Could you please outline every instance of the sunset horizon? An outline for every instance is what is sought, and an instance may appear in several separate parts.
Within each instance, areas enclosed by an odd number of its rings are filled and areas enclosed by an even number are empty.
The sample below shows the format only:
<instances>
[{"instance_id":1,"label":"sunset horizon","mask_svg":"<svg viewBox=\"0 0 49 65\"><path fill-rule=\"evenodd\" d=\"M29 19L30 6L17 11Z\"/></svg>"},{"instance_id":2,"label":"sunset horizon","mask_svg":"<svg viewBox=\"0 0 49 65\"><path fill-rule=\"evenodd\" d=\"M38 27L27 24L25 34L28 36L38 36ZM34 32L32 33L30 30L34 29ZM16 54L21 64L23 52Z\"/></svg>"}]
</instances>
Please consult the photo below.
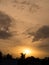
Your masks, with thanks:
<instances>
[{"instance_id":1,"label":"sunset horizon","mask_svg":"<svg viewBox=\"0 0 49 65\"><path fill-rule=\"evenodd\" d=\"M3 54L7 55L5 54L10 54L14 57L17 58L15 57L20 57L21 55L21 53L26 54L26 57L35 56L33 57L40 58L49 57L49 0L0 0L0 50Z\"/></svg>"}]
</instances>

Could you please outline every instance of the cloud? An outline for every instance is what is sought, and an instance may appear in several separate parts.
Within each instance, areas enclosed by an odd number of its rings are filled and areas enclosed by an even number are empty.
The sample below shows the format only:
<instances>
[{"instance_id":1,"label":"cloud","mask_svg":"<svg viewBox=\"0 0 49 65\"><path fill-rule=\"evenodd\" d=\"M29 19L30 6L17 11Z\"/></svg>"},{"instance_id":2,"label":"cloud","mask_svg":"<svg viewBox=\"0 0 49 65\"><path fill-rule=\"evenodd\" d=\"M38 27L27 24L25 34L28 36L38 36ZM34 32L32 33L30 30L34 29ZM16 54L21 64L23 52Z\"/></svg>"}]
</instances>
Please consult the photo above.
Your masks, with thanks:
<instances>
[{"instance_id":1,"label":"cloud","mask_svg":"<svg viewBox=\"0 0 49 65\"><path fill-rule=\"evenodd\" d=\"M7 39L12 36L12 34L5 31L0 31L0 39Z\"/></svg>"},{"instance_id":2,"label":"cloud","mask_svg":"<svg viewBox=\"0 0 49 65\"><path fill-rule=\"evenodd\" d=\"M34 44L34 46L38 49L43 51L49 53L49 38L48 38L46 39L45 39L41 41Z\"/></svg>"},{"instance_id":3,"label":"cloud","mask_svg":"<svg viewBox=\"0 0 49 65\"><path fill-rule=\"evenodd\" d=\"M0 39L7 39L7 38L12 36L12 35L9 31L9 27L11 26L12 20L10 17L3 12L0 11Z\"/></svg>"},{"instance_id":4,"label":"cloud","mask_svg":"<svg viewBox=\"0 0 49 65\"><path fill-rule=\"evenodd\" d=\"M11 24L12 20L11 19L8 15L4 14L5 13L0 11L0 26L5 26L3 27L8 28Z\"/></svg>"},{"instance_id":5,"label":"cloud","mask_svg":"<svg viewBox=\"0 0 49 65\"><path fill-rule=\"evenodd\" d=\"M34 42L37 41L49 38L49 26L47 25L41 25L43 26L34 27L36 28L32 27L28 29L23 33L27 36L29 37L27 38L32 37L33 37L32 41Z\"/></svg>"},{"instance_id":6,"label":"cloud","mask_svg":"<svg viewBox=\"0 0 49 65\"><path fill-rule=\"evenodd\" d=\"M20 9L24 9L23 10L25 9L29 11L30 12L34 12L38 10L39 9L40 9L39 5L37 4L35 3L37 2L35 2L31 0L32 1L26 0L13 0L14 5L12 6L17 7Z\"/></svg>"},{"instance_id":7,"label":"cloud","mask_svg":"<svg viewBox=\"0 0 49 65\"><path fill-rule=\"evenodd\" d=\"M43 53L47 54L48 57L49 53L49 26L47 25L42 25L35 28L33 27L32 26L29 30L28 28L26 32L25 30L25 35L28 36L27 39L29 37L31 40L33 44L32 43L32 47L38 50L43 52ZM35 30L34 31L34 29L35 29ZM30 42L30 44L31 44L31 43Z\"/></svg>"},{"instance_id":8,"label":"cloud","mask_svg":"<svg viewBox=\"0 0 49 65\"><path fill-rule=\"evenodd\" d=\"M43 26L37 30L34 34L33 42L34 41L39 41L41 39L49 38L49 26Z\"/></svg>"}]
</instances>

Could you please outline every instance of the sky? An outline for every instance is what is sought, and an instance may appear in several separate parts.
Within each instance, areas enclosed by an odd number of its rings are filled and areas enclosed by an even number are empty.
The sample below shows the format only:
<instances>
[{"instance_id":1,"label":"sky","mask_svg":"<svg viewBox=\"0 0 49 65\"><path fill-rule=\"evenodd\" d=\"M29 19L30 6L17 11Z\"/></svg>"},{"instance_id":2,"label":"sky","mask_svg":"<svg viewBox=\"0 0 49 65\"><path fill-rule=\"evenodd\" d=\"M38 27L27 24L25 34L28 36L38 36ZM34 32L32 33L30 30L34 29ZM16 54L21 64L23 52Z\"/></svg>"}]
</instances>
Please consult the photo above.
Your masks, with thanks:
<instances>
[{"instance_id":1,"label":"sky","mask_svg":"<svg viewBox=\"0 0 49 65\"><path fill-rule=\"evenodd\" d=\"M13 55L14 57L19 56L21 55L19 54L23 51L21 50L26 48L27 50L28 48L32 50L32 54L30 54L31 57L31 55L33 56L42 58L46 56L48 57L49 55L49 0L0 0L0 52L1 50L4 54L8 54L9 53Z\"/></svg>"}]
</instances>

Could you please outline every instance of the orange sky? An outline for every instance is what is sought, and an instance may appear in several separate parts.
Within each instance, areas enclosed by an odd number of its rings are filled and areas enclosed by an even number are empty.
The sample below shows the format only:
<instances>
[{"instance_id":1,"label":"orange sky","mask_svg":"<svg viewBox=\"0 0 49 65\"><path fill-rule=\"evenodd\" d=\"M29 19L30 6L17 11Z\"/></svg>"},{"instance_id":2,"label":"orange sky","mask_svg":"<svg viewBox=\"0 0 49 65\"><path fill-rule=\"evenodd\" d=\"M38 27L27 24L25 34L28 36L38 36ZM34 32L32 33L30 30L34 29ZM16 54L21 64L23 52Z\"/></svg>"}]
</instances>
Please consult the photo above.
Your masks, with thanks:
<instances>
[{"instance_id":1,"label":"orange sky","mask_svg":"<svg viewBox=\"0 0 49 65\"><path fill-rule=\"evenodd\" d=\"M19 48L21 50L22 47L22 50L25 45L25 49L27 46L27 48L31 48L32 50L32 54L30 54L36 57L38 57L49 56L48 52L49 54L48 50L49 48L47 47L43 47L45 48L39 46L44 45L43 43L47 44L46 46L48 45L49 46L49 44L48 43L49 41L48 42L47 41L49 38L47 39L42 40L43 41L38 41L32 42L34 36L32 34L31 36L27 33L30 32L34 32L38 29L44 25L49 25L49 1L47 0L24 0L26 1L22 0L1 0L0 3L0 11L1 11L8 15L14 19L13 26L12 26L8 29L11 29L8 31L12 32L13 36L11 38L7 39L3 40L5 39L0 39L0 50L1 50L5 53L9 53L13 55L14 56L18 56L18 53L22 52L20 51L19 52Z\"/></svg>"}]
</instances>

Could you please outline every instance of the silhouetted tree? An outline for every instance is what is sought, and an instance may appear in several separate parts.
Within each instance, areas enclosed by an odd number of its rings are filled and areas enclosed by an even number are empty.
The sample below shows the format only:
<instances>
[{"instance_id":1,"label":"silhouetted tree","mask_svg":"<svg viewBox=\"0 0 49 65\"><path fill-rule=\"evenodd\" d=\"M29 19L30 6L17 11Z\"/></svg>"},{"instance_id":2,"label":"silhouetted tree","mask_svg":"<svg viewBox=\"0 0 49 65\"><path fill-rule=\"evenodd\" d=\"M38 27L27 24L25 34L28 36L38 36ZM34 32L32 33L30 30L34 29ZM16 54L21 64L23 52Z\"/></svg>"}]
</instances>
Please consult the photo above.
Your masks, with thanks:
<instances>
[{"instance_id":1,"label":"silhouetted tree","mask_svg":"<svg viewBox=\"0 0 49 65\"><path fill-rule=\"evenodd\" d=\"M5 56L4 55L4 59L11 60L12 59L12 55L8 54Z\"/></svg>"},{"instance_id":2,"label":"silhouetted tree","mask_svg":"<svg viewBox=\"0 0 49 65\"><path fill-rule=\"evenodd\" d=\"M21 53L21 57L19 58L24 59L25 59L25 54Z\"/></svg>"},{"instance_id":3,"label":"silhouetted tree","mask_svg":"<svg viewBox=\"0 0 49 65\"><path fill-rule=\"evenodd\" d=\"M20 59L18 61L18 65L25 65L25 54L21 53Z\"/></svg>"},{"instance_id":4,"label":"silhouetted tree","mask_svg":"<svg viewBox=\"0 0 49 65\"><path fill-rule=\"evenodd\" d=\"M36 58L32 56L30 57L25 58L25 54L21 53L21 54L20 58L13 59L12 56L13 55L8 54L3 56L2 52L0 52L0 65L49 65L49 57L46 57L43 59Z\"/></svg>"},{"instance_id":5,"label":"silhouetted tree","mask_svg":"<svg viewBox=\"0 0 49 65\"><path fill-rule=\"evenodd\" d=\"M1 51L0 54L0 60L1 60L3 55Z\"/></svg>"}]
</instances>

